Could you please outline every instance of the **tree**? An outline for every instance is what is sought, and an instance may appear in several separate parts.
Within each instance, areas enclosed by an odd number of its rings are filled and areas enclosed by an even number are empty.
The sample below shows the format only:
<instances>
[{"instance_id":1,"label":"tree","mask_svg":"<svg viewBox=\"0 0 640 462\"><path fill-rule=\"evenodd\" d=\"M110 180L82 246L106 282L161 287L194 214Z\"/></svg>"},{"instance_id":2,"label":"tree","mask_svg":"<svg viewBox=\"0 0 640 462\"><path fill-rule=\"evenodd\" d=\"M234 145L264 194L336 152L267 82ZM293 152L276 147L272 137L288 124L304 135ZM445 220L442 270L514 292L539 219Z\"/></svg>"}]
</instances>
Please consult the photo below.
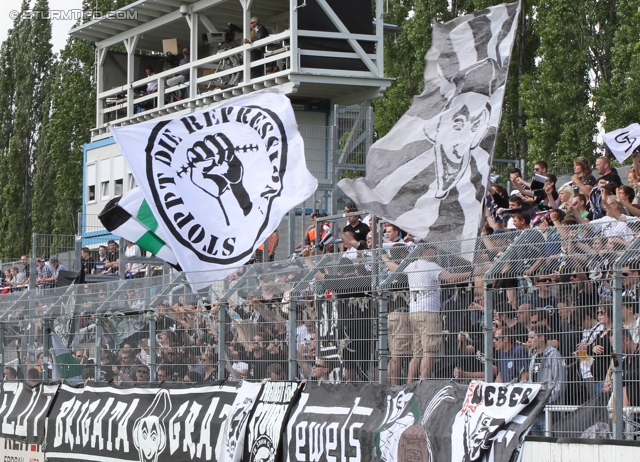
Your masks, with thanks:
<instances>
[{"instance_id":1,"label":"tree","mask_svg":"<svg viewBox=\"0 0 640 462\"><path fill-rule=\"evenodd\" d=\"M5 204L0 220L0 248L5 255L19 255L28 251L31 245L30 233L32 220L32 173L35 162L35 149L43 119L43 111L48 91L48 80L53 57L51 50L51 23L44 19L48 10L48 0L38 0L32 9L42 11L46 14L28 18L24 18L24 12L29 9L29 3L25 0L22 5L22 14L17 17L8 39L9 44L2 48L3 54L0 61L10 65L3 68L2 86L11 91L11 95L6 95L3 102L11 101L11 106L3 104L0 108L4 112L0 117L8 141L2 160L3 187L0 193L0 200Z\"/></svg>"},{"instance_id":2,"label":"tree","mask_svg":"<svg viewBox=\"0 0 640 462\"><path fill-rule=\"evenodd\" d=\"M42 47L42 51L47 51L40 60L34 62L39 68L34 69L36 78L34 95L36 104L38 104L39 122L35 129L37 133L36 142L34 147L32 168L30 173L32 178L33 190L31 201L31 208L33 219L32 225L34 233L51 234L52 230L51 221L51 211L56 207L56 196L53 187L53 170L50 164L49 151L43 133L49 121L52 95L51 90L51 75L55 74L55 63L50 44L51 34L51 25L49 21L38 20L33 22L32 33L32 38L36 36L41 37L43 43L34 39L33 47ZM34 11L48 11L48 0L39 0L34 6Z\"/></svg>"},{"instance_id":3,"label":"tree","mask_svg":"<svg viewBox=\"0 0 640 462\"><path fill-rule=\"evenodd\" d=\"M81 210L82 199L83 149L85 143L90 142L90 130L95 122L95 85L93 79L94 52L91 43L71 37L62 51L52 86L52 115L43 133L44 143L49 153L52 176L52 186L56 192L56 205L51 211L52 233L57 234L73 234L77 232L77 214Z\"/></svg>"},{"instance_id":4,"label":"tree","mask_svg":"<svg viewBox=\"0 0 640 462\"><path fill-rule=\"evenodd\" d=\"M84 144L90 142L90 131L95 123L96 112L95 108L96 92L94 76L95 54L91 43L70 36L56 66L51 88L50 106L52 115L43 128L42 151L47 153L48 168L46 172L39 172L55 192L55 204L37 208L44 223L50 223L50 231L54 234L74 234L78 232L78 214L82 209L83 163ZM119 0L115 2L111 0L84 0L83 11L99 11L103 13L120 8L134 0ZM35 231L43 232L41 227Z\"/></svg>"},{"instance_id":5,"label":"tree","mask_svg":"<svg viewBox=\"0 0 640 462\"><path fill-rule=\"evenodd\" d=\"M638 122L640 111L640 14L638 11L639 5L638 0L620 0L617 5L617 12L618 26L615 31L611 53L611 65L606 74L607 78L602 80L601 85L596 89L594 97L598 111L604 115L604 128L608 131L627 126L632 123Z\"/></svg>"},{"instance_id":6,"label":"tree","mask_svg":"<svg viewBox=\"0 0 640 462\"><path fill-rule=\"evenodd\" d=\"M537 18L533 28L540 38L540 46L536 55L537 65L531 74L525 77L522 84L522 102L527 117L526 130L528 137L528 154L532 161L545 160L552 165L571 165L572 159L578 156L592 157L596 146L595 139L598 117L591 102L592 88L603 74L599 67L606 69L606 50L601 49L603 32L598 25L609 26L597 20L594 5L598 1L578 2L567 0L540 0L535 10Z\"/></svg>"}]
</instances>

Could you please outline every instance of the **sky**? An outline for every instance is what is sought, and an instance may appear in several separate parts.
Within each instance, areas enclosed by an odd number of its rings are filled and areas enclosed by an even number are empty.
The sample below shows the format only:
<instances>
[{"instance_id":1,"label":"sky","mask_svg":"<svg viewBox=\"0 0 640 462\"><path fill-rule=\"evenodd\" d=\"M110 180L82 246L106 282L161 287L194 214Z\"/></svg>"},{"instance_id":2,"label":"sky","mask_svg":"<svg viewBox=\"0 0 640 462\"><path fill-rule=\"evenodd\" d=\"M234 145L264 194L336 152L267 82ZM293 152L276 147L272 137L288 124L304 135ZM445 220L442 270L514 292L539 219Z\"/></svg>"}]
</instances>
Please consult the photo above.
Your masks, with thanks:
<instances>
[{"instance_id":1,"label":"sky","mask_svg":"<svg viewBox=\"0 0 640 462\"><path fill-rule=\"evenodd\" d=\"M77 15L81 10L82 0L49 0L49 7L52 12L52 37L53 51L57 53L65 46L68 35L68 32L75 23L75 19L54 19L64 17L73 17L69 15ZM4 42L8 34L8 30L12 28L14 17L13 12L20 11L23 0L1 0L3 7L0 11L0 42ZM35 3L35 0L31 0L31 4Z\"/></svg>"}]
</instances>

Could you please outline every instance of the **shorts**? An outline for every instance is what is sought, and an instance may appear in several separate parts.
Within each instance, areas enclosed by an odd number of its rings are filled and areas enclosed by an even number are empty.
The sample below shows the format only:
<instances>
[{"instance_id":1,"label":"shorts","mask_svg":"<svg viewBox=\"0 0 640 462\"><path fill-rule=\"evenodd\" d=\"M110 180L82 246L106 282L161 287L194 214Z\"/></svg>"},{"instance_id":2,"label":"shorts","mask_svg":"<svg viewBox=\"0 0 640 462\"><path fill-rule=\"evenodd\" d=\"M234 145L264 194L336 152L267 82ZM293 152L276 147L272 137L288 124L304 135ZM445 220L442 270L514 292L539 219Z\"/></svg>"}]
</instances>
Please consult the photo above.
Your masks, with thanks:
<instances>
[{"instance_id":1,"label":"shorts","mask_svg":"<svg viewBox=\"0 0 640 462\"><path fill-rule=\"evenodd\" d=\"M409 321L409 313L400 311L396 311L388 314L388 344L391 356L409 356L412 352L412 340L411 329Z\"/></svg>"},{"instance_id":2,"label":"shorts","mask_svg":"<svg viewBox=\"0 0 640 462\"><path fill-rule=\"evenodd\" d=\"M441 354L443 345L442 332L442 322L439 312L414 312L409 314L409 318L413 340L413 357L437 356Z\"/></svg>"}]
</instances>

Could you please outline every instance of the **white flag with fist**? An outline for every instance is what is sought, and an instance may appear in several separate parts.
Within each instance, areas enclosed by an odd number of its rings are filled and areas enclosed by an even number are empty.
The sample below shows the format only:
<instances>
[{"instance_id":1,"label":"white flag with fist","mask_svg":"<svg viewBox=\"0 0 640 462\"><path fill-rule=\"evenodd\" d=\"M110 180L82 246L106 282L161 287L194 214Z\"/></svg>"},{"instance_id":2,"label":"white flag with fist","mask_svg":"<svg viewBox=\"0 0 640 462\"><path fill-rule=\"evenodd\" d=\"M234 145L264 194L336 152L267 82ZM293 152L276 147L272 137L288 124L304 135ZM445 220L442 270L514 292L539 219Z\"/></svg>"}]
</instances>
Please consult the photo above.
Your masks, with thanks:
<instances>
[{"instance_id":1,"label":"white flag with fist","mask_svg":"<svg viewBox=\"0 0 640 462\"><path fill-rule=\"evenodd\" d=\"M231 269L242 265L249 259L257 247L271 235L287 212L310 196L317 187L317 181L306 168L303 140L298 130L290 100L282 93L271 89L235 98L213 108L167 120L150 122L124 127L112 127L112 133L164 234L182 269L188 273L188 279L194 289L201 289L213 281L224 278Z\"/></svg>"}]
</instances>

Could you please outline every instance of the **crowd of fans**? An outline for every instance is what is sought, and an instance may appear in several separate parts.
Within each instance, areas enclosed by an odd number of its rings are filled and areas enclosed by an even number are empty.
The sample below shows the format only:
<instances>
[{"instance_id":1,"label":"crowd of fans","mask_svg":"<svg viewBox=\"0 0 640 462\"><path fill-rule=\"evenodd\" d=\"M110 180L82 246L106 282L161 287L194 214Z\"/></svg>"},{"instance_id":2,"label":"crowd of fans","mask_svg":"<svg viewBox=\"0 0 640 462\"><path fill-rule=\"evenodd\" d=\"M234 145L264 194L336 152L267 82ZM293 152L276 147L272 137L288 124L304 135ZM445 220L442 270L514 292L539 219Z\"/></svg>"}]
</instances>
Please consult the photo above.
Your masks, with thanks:
<instances>
[{"instance_id":1,"label":"crowd of fans","mask_svg":"<svg viewBox=\"0 0 640 462\"><path fill-rule=\"evenodd\" d=\"M530 183L517 168L510 171L511 192L499 184L490 185L485 204L485 223L472 258L442 244L424 243L390 223L373 222L358 215L355 204L346 205L347 223L338 231L316 211L296 259L244 267L229 276L225 290L207 300L190 295L151 297L142 284L127 290L125 307L121 298L99 316L92 307L105 307L107 294L89 286L76 303L83 306L82 326L104 322L99 378L126 388L150 380L150 367L155 364L157 381L206 382L225 376L255 380L288 378L290 366L298 379L330 381L378 380L381 351L378 337L381 314L386 313L388 333L388 383L402 384L421 379L452 378L461 381L485 378L486 355L494 357L493 380L498 382L529 381L555 385L549 404L583 404L602 393L611 394L613 365L612 266L640 232L640 209L637 194L640 157L637 152L625 186L607 157L597 158L594 172L585 158L575 158L572 180L558 187L556 176L547 172L546 162L537 162ZM640 316L640 258L632 258L623 266L623 354L624 405L640 406ZM105 246L99 263L87 257L86 269L93 274L109 274L117 265ZM95 355L80 348L74 354L84 368L84 379L96 379ZM154 312L157 356L152 362L148 310ZM485 320L485 285L492 295L494 319ZM493 348L488 353L484 341L487 324L493 326ZM296 344L290 346L290 317L295 310ZM257 260L272 259L276 239L268 244L268 255ZM37 280L51 284L50 276L39 272ZM5 367L5 379L20 375ZM374 244L372 228L382 230ZM28 273L14 283L24 283ZM221 307L226 313L221 326Z\"/></svg>"}]
</instances>

